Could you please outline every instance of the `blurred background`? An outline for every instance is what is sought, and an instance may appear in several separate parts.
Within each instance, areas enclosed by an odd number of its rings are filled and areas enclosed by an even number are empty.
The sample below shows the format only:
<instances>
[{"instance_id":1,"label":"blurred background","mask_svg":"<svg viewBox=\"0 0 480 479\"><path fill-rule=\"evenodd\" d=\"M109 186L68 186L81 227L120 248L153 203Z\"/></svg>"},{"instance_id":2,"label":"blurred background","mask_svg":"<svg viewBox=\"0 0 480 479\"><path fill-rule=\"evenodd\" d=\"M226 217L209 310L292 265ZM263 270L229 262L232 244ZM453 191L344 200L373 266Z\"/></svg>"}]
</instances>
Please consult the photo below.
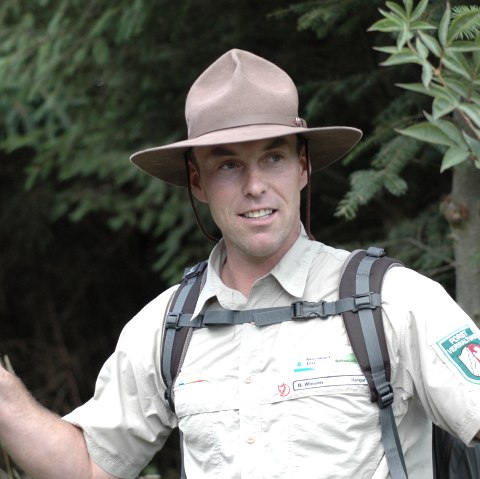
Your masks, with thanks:
<instances>
[{"instance_id":1,"label":"blurred background","mask_svg":"<svg viewBox=\"0 0 480 479\"><path fill-rule=\"evenodd\" d=\"M2 0L0 12L0 353L8 355L16 372L40 402L62 415L91 397L98 370L113 349L122 327L136 312L168 286L179 281L185 266L207 257L212 244L203 239L196 227L186 192L149 177L130 164L129 157L135 151L185 138L184 101L190 85L207 66L231 47L245 49L269 59L287 71L299 88L301 114L310 126L349 125L365 131L360 146L339 163L312 177L312 231L320 242L349 249L377 244L419 271L441 282L454 297L456 293L451 227L441 210L452 186L452 170L440 171L442 153L436 146L396 133L428 110L432 100L418 93L401 89L395 84L418 80L418 65L380 66L386 55L372 47L393 41L387 32L366 32L381 17L378 9L386 2L374 0L323 0L300 2L282 0L244 1L90 0ZM174 439L152 464L152 471L172 478L178 463ZM437 22L445 9L445 1L430 1L426 16ZM200 212L209 231L215 232L206 210Z\"/></svg>"}]
</instances>

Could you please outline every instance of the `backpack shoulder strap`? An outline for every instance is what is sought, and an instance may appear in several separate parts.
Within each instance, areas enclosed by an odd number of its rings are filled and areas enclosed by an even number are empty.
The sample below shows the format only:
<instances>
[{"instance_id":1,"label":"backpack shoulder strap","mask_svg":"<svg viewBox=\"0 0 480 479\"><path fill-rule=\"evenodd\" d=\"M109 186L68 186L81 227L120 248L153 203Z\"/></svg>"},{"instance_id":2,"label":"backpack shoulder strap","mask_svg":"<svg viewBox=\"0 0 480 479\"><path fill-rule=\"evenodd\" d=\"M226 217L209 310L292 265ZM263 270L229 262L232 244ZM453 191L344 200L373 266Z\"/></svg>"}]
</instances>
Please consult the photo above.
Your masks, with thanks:
<instances>
[{"instance_id":1,"label":"backpack shoulder strap","mask_svg":"<svg viewBox=\"0 0 480 479\"><path fill-rule=\"evenodd\" d=\"M383 249L371 247L367 250L358 250L353 252L348 259L341 278L339 288L340 298L356 297L357 309L343 312L343 318L351 344L360 366L368 382L372 401L382 400L382 395L387 396L383 399L388 400L388 392L383 390L380 384L375 384L372 372L372 366L369 355L373 354L372 347L368 342L373 332L373 339L369 342L374 343L377 336L381 360L377 368L384 369L386 382L390 382L390 362L385 337L381 307L371 307L371 298L374 293L380 294L384 277L387 271L393 266L402 265L397 260L387 257ZM374 323L370 325L365 320L361 321L360 315L371 315ZM368 326L375 328L371 331L361 329ZM379 398L379 386L381 390Z\"/></svg>"},{"instance_id":2,"label":"backpack shoulder strap","mask_svg":"<svg viewBox=\"0 0 480 479\"><path fill-rule=\"evenodd\" d=\"M342 313L349 338L356 357L369 385L371 400L379 405L382 434L382 439L389 468L393 479L407 479L407 474L392 408L393 398L393 389L390 383L390 363L383 325L381 308L372 304L372 294L380 294L384 276L393 265L402 265L397 261L387 257L383 249L372 247L366 251L362 250L354 252L347 261L339 286L340 298L354 296L357 309Z\"/></svg>"},{"instance_id":3,"label":"backpack shoulder strap","mask_svg":"<svg viewBox=\"0 0 480 479\"><path fill-rule=\"evenodd\" d=\"M175 409L172 394L173 384L179 370L184 354L184 349L190 327L178 325L183 314L193 314L201 288L203 276L206 270L207 262L204 261L186 270L182 281L174 295L170 305L169 311L166 315L161 362L161 371L163 380L166 387L165 396L165 400L173 413Z\"/></svg>"}]
</instances>

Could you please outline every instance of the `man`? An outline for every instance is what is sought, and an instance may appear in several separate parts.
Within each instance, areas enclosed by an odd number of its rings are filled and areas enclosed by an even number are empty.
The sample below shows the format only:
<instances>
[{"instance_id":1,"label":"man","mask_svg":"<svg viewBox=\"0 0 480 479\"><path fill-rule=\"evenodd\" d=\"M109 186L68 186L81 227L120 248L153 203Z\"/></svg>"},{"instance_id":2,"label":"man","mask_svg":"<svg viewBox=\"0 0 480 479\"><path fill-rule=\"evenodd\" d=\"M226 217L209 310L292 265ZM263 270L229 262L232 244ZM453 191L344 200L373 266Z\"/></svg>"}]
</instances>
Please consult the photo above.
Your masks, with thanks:
<instances>
[{"instance_id":1,"label":"man","mask_svg":"<svg viewBox=\"0 0 480 479\"><path fill-rule=\"evenodd\" d=\"M369 401L369 392L353 354L341 316L300 322L288 321L259 329L253 324L201 329L194 333L174 388L176 414L172 413L163 400L165 389L160 372L162 322L176 287L170 288L145 307L123 330L116 349L100 372L94 398L62 420L37 407L17 380L2 370L0 378L0 439L16 460L37 478L135 478L178 424L182 432L186 477L257 478L389 478L378 420L378 406ZM358 142L361 132L348 127L310 128L298 117L297 92L292 80L275 65L250 53L234 49L218 59L194 82L186 101L188 140L140 152L131 157L136 165L166 182L189 187L198 201L207 203L223 237L210 256L207 275L194 314L211 310L241 310L286 305L299 301L337 300L340 272L348 253L309 239L299 217L300 192L309 183L309 174L337 160ZM454 344L480 344L479 331L439 285L406 268L394 268L387 274L383 288L383 314L392 367L392 382L395 394L394 411L410 479L431 477L430 419L468 443L474 442L480 428L480 378L459 368Z\"/></svg>"}]
</instances>

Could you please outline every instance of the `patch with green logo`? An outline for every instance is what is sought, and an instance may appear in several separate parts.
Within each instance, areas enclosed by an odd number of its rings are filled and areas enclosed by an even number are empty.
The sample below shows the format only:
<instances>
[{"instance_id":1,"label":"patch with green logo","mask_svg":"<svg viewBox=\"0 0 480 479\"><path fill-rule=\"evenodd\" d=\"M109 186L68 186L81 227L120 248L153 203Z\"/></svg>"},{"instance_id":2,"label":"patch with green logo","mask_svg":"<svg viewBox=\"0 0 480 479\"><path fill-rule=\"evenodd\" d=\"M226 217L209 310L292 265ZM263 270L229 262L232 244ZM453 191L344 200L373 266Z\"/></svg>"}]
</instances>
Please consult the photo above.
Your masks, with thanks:
<instances>
[{"instance_id":1,"label":"patch with green logo","mask_svg":"<svg viewBox=\"0 0 480 479\"><path fill-rule=\"evenodd\" d=\"M480 384L480 338L477 331L474 332L469 326L456 331L445 338L437 342L438 346L451 363L453 363L467 380L474 383Z\"/></svg>"}]
</instances>

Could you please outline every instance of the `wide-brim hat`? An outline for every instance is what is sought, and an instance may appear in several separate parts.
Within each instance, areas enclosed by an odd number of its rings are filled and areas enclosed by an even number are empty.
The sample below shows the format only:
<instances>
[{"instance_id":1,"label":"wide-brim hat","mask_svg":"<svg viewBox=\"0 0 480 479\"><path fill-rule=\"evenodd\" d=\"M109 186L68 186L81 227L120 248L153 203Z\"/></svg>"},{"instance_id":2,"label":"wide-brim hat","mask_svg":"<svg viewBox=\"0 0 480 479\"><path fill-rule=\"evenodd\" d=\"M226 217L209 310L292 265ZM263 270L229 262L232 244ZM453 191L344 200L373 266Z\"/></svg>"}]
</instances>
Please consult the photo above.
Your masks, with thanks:
<instances>
[{"instance_id":1,"label":"wide-brim hat","mask_svg":"<svg viewBox=\"0 0 480 479\"><path fill-rule=\"evenodd\" d=\"M272 63L258 56L246 51L235 49L224 54L205 70L193 84L187 96L185 113L188 130L188 139L166 145L139 151L131 156L131 161L138 167L151 175L169 183L179 186L187 186L184 156L186 151L193 147L206 146L266 139L293 134L301 134L308 142L312 173L329 165L341 158L361 139L362 132L356 128L343 126L329 126L308 128L305 121L298 116L298 93L292 79L281 69Z\"/></svg>"}]
</instances>

